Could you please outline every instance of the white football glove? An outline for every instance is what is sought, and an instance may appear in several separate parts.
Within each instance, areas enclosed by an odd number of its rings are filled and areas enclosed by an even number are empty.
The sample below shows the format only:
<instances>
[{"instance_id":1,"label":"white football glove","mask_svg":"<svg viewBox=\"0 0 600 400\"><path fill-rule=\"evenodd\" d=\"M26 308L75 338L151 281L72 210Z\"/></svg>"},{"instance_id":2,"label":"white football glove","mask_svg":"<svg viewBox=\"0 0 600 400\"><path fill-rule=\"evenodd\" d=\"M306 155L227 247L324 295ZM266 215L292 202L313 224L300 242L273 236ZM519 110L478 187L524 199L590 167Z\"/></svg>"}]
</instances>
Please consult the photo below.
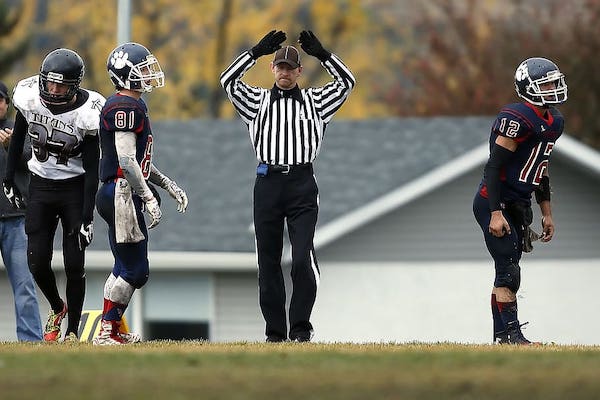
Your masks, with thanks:
<instances>
[{"instance_id":1,"label":"white football glove","mask_svg":"<svg viewBox=\"0 0 600 400\"><path fill-rule=\"evenodd\" d=\"M82 251L88 246L90 245L93 238L93 223L86 225L82 223L78 235L78 239L79 249Z\"/></svg>"},{"instance_id":2,"label":"white football glove","mask_svg":"<svg viewBox=\"0 0 600 400\"><path fill-rule=\"evenodd\" d=\"M178 204L177 211L181 213L185 212L188 204L188 199L185 191L178 186L175 181L170 181L165 188L171 197L176 200Z\"/></svg>"},{"instance_id":3,"label":"white football glove","mask_svg":"<svg viewBox=\"0 0 600 400\"><path fill-rule=\"evenodd\" d=\"M146 210L149 214L152 220L147 229L151 229L158 225L162 216L162 211L161 213L160 207L156 198L152 197L151 199L145 202L145 206Z\"/></svg>"}]
</instances>

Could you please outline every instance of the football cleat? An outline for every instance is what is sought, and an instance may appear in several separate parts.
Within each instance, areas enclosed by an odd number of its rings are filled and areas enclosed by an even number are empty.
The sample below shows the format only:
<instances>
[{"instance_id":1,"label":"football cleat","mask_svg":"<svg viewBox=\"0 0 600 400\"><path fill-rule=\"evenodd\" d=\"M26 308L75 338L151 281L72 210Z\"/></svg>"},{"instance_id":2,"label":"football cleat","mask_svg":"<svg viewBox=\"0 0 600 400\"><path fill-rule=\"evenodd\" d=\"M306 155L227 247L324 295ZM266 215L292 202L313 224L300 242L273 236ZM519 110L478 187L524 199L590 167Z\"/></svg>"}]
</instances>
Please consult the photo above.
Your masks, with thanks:
<instances>
[{"instance_id":1,"label":"football cleat","mask_svg":"<svg viewBox=\"0 0 600 400\"><path fill-rule=\"evenodd\" d=\"M507 324L507 329L506 333L507 339L506 344L521 345L541 345L541 342L533 342L527 339L523 334L521 330L521 327L529 323L526 322L520 325L518 321L514 321Z\"/></svg>"},{"instance_id":2,"label":"football cleat","mask_svg":"<svg viewBox=\"0 0 600 400\"><path fill-rule=\"evenodd\" d=\"M508 344L508 339L509 341L508 334L506 331L501 331L499 332L495 332L494 335L494 339L493 344Z\"/></svg>"},{"instance_id":3,"label":"football cleat","mask_svg":"<svg viewBox=\"0 0 600 400\"><path fill-rule=\"evenodd\" d=\"M127 344L120 337L116 336L114 337L110 335L99 335L95 337L94 336L93 342L92 340L93 345L99 346L103 346L122 345Z\"/></svg>"},{"instance_id":4,"label":"football cleat","mask_svg":"<svg viewBox=\"0 0 600 400\"><path fill-rule=\"evenodd\" d=\"M74 332L71 332L67 334L63 340L63 343L73 344L77 344L80 342L78 337L77 336Z\"/></svg>"},{"instance_id":5,"label":"football cleat","mask_svg":"<svg viewBox=\"0 0 600 400\"><path fill-rule=\"evenodd\" d=\"M67 314L67 305L63 301L63 308L61 312L55 313L51 308L48 314L48 319L44 331L44 341L51 342L57 342L61 336L60 327L62 321Z\"/></svg>"},{"instance_id":6,"label":"football cleat","mask_svg":"<svg viewBox=\"0 0 600 400\"><path fill-rule=\"evenodd\" d=\"M139 334L135 333L125 333L119 332L119 336L128 344L138 343L141 342L141 337Z\"/></svg>"},{"instance_id":7,"label":"football cleat","mask_svg":"<svg viewBox=\"0 0 600 400\"><path fill-rule=\"evenodd\" d=\"M97 336L92 341L93 345L123 345L141 342L141 338L138 334L130 333L122 333L119 331L120 323L119 321L112 321L102 320L100 330Z\"/></svg>"},{"instance_id":8,"label":"football cleat","mask_svg":"<svg viewBox=\"0 0 600 400\"><path fill-rule=\"evenodd\" d=\"M93 345L119 345L126 344L125 340L118 334L118 321L112 321L102 320L100 330L97 336L93 340Z\"/></svg>"}]
</instances>

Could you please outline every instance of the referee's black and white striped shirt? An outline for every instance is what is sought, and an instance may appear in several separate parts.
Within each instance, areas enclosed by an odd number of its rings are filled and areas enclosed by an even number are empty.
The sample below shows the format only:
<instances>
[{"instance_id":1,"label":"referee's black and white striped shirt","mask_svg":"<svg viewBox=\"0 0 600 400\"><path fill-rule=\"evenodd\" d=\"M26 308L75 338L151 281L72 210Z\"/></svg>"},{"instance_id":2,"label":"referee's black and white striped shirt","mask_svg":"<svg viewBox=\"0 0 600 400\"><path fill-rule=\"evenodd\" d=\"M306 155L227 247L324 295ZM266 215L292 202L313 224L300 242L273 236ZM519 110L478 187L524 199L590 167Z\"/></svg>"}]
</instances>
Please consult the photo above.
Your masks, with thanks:
<instances>
[{"instance_id":1,"label":"referee's black and white striped shirt","mask_svg":"<svg viewBox=\"0 0 600 400\"><path fill-rule=\"evenodd\" d=\"M321 87L304 89L295 88L288 91L283 91L274 85L272 89L253 87L241 81L244 73L257 63L246 50L221 74L220 81L234 107L248 127L249 133L258 161L273 165L293 165L313 162L319 153L327 124L347 98L355 84L355 79L348 67L334 54L333 54L322 64L334 80Z\"/></svg>"}]
</instances>

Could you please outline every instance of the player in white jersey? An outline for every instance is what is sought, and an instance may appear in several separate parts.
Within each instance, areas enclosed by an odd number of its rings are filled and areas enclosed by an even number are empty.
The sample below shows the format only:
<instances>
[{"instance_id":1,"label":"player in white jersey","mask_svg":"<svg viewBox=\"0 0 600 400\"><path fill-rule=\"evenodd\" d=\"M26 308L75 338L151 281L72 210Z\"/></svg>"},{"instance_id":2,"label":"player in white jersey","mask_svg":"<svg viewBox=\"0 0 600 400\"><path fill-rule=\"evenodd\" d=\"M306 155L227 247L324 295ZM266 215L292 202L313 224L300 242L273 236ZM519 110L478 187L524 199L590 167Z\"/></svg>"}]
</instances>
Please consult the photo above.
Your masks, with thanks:
<instances>
[{"instance_id":1,"label":"player in white jersey","mask_svg":"<svg viewBox=\"0 0 600 400\"><path fill-rule=\"evenodd\" d=\"M30 136L33 155L28 164L31 175L25 225L28 241L28 264L38 286L51 306L44 333L44 341L58 341L61 336L60 326L63 318L68 315L68 324L64 340L77 340L78 330L85 293L84 249L91 243L93 232L93 213L98 182L99 144L98 134L99 124L99 114L106 99L99 94L79 87L85 70L82 58L72 50L61 48L50 52L43 61L38 75L22 80L16 85L13 96L13 102L17 111L12 139L10 143L5 177L3 183L5 194L16 207L24 207L23 199L13 180L16 165L23 151L25 135ZM51 265L54 237L60 219L63 235L62 245L66 279L66 302L60 297Z\"/></svg>"}]
</instances>

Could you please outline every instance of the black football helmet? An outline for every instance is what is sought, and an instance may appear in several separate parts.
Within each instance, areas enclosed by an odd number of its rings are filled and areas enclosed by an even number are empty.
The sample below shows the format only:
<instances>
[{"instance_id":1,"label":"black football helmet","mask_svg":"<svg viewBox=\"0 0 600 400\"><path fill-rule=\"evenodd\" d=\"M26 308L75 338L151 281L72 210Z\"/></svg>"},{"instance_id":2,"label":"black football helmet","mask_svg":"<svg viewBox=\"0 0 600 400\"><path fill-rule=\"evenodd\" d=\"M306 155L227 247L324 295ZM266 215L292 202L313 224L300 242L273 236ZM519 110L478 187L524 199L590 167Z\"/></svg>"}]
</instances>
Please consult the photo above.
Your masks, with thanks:
<instances>
[{"instance_id":1,"label":"black football helmet","mask_svg":"<svg viewBox=\"0 0 600 400\"><path fill-rule=\"evenodd\" d=\"M515 89L519 97L524 99L532 104L539 106L546 106L554 104L563 104L567 99L567 88L564 75L555 63L545 58L536 57L527 59L520 64L516 70L515 75ZM554 87L550 89L542 89L541 85L552 82Z\"/></svg>"},{"instance_id":2,"label":"black football helmet","mask_svg":"<svg viewBox=\"0 0 600 400\"><path fill-rule=\"evenodd\" d=\"M59 48L49 53L42 62L39 75L39 90L41 99L46 103L56 105L66 104L71 101L78 91L80 84L85 72L85 68L82 58L75 52L69 49L63 48ZM52 82L64 84L68 86L68 90L63 94L54 94L49 92L47 82Z\"/></svg>"},{"instance_id":3,"label":"black football helmet","mask_svg":"<svg viewBox=\"0 0 600 400\"><path fill-rule=\"evenodd\" d=\"M144 46L133 42L129 42L118 46L110 53L107 62L107 69L111 80L117 89L127 89L140 92L150 92L152 89L164 86L164 81L165 77L163 72L156 57Z\"/></svg>"}]
</instances>

